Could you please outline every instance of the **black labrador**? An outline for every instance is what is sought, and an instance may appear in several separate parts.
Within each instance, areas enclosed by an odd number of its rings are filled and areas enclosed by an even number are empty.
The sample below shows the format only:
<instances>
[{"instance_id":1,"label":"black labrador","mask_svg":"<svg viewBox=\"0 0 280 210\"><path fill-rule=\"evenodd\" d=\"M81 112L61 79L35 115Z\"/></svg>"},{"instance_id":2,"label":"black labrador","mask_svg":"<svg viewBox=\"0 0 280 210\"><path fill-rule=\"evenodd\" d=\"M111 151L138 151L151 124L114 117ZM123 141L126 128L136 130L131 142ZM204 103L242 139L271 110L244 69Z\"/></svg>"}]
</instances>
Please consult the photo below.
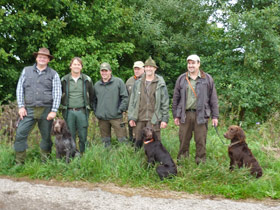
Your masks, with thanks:
<instances>
[{"instance_id":1,"label":"black labrador","mask_svg":"<svg viewBox=\"0 0 280 210\"><path fill-rule=\"evenodd\" d=\"M148 127L144 127L142 131L142 138L141 138L144 144L144 147L145 153L148 159L148 164L150 164L154 165L156 161L157 162L161 163L160 164L156 169L157 172L161 180L162 180L167 177L170 177L170 175L177 175L177 168L174 162L169 153L162 144L157 138L157 136L153 129Z\"/></svg>"}]
</instances>

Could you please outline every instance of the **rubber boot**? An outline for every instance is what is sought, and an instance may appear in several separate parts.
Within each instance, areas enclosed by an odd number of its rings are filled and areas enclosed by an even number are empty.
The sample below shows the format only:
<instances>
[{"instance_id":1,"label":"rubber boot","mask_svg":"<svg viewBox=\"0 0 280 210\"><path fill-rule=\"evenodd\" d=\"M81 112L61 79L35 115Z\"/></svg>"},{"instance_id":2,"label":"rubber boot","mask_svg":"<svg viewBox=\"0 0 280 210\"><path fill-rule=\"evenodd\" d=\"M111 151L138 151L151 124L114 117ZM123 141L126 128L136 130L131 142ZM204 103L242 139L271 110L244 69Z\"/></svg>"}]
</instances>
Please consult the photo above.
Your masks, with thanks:
<instances>
[{"instance_id":1,"label":"rubber boot","mask_svg":"<svg viewBox=\"0 0 280 210\"><path fill-rule=\"evenodd\" d=\"M110 148L111 146L111 138L109 137L105 137L101 139L105 147L106 148Z\"/></svg>"},{"instance_id":2,"label":"rubber boot","mask_svg":"<svg viewBox=\"0 0 280 210\"><path fill-rule=\"evenodd\" d=\"M21 151L23 152L16 152L15 155L15 161L17 165L21 165L25 163L24 162L26 157L26 151Z\"/></svg>"},{"instance_id":3,"label":"rubber boot","mask_svg":"<svg viewBox=\"0 0 280 210\"><path fill-rule=\"evenodd\" d=\"M125 138L127 137L121 137L123 138L118 138L118 141L121 143L128 143L127 139Z\"/></svg>"},{"instance_id":4,"label":"rubber boot","mask_svg":"<svg viewBox=\"0 0 280 210\"><path fill-rule=\"evenodd\" d=\"M51 151L49 151L41 150L41 161L44 163L46 163L49 158L50 160L50 157Z\"/></svg>"}]
</instances>

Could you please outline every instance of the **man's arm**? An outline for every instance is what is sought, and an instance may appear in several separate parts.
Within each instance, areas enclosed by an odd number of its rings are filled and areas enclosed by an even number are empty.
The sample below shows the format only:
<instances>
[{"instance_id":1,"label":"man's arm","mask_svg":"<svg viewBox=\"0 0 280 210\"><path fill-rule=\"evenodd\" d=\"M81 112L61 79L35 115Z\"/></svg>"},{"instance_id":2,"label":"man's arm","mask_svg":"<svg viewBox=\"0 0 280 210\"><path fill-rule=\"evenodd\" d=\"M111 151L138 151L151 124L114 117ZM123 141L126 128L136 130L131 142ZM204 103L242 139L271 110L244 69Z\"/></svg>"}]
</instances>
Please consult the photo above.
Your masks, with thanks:
<instances>
[{"instance_id":1,"label":"man's arm","mask_svg":"<svg viewBox=\"0 0 280 210\"><path fill-rule=\"evenodd\" d=\"M180 102L180 85L179 87L180 80L180 76L177 80L174 88L173 97L172 110L173 118L176 119L177 117L176 115L179 102Z\"/></svg>"},{"instance_id":2,"label":"man's arm","mask_svg":"<svg viewBox=\"0 0 280 210\"><path fill-rule=\"evenodd\" d=\"M61 87L61 82L58 74L56 73L53 79L52 84L52 91L53 103L51 111L48 115L47 118L47 120L52 120L56 117L56 113L58 110L60 104L62 92Z\"/></svg>"},{"instance_id":3,"label":"man's arm","mask_svg":"<svg viewBox=\"0 0 280 210\"><path fill-rule=\"evenodd\" d=\"M120 100L119 113L125 112L127 110L128 106L128 95L126 87L123 81L120 78Z\"/></svg>"},{"instance_id":4,"label":"man's arm","mask_svg":"<svg viewBox=\"0 0 280 210\"><path fill-rule=\"evenodd\" d=\"M24 106L24 91L23 84L25 80L25 70L24 68L19 79L17 86L16 93L18 106L19 110L18 112L21 120L27 115L27 112Z\"/></svg>"},{"instance_id":5,"label":"man's arm","mask_svg":"<svg viewBox=\"0 0 280 210\"><path fill-rule=\"evenodd\" d=\"M18 106L19 108L24 107L24 91L23 84L25 80L25 70L24 68L19 79L17 86L16 93Z\"/></svg>"},{"instance_id":6,"label":"man's arm","mask_svg":"<svg viewBox=\"0 0 280 210\"><path fill-rule=\"evenodd\" d=\"M93 83L91 79L90 79L88 84L89 98L89 104L92 110L93 110L93 107L94 93L95 95L94 90Z\"/></svg>"},{"instance_id":7,"label":"man's arm","mask_svg":"<svg viewBox=\"0 0 280 210\"><path fill-rule=\"evenodd\" d=\"M165 86L161 88L161 105L160 109L162 114L162 122L163 122L167 123L161 126L166 127L167 124L169 120L169 98L168 91L166 85Z\"/></svg>"},{"instance_id":8,"label":"man's arm","mask_svg":"<svg viewBox=\"0 0 280 210\"><path fill-rule=\"evenodd\" d=\"M52 110L50 111L54 112L57 112L60 104L62 94L61 83L60 79L58 74L56 73L53 79L52 84L52 93L53 101Z\"/></svg>"}]
</instances>

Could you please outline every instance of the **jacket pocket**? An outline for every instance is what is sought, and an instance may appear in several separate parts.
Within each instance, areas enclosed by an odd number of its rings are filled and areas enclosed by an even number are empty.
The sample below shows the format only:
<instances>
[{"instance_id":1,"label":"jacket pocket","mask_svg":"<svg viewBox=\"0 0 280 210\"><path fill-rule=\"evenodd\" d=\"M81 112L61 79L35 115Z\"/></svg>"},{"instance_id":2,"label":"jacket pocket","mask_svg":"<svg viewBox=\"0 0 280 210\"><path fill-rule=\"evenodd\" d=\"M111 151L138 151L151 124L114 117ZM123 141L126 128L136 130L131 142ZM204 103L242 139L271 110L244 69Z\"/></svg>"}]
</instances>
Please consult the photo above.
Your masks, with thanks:
<instances>
[{"instance_id":1,"label":"jacket pocket","mask_svg":"<svg viewBox=\"0 0 280 210\"><path fill-rule=\"evenodd\" d=\"M53 93L45 92L44 91L43 98L43 102L46 103L51 103L53 101L52 94Z\"/></svg>"}]
</instances>

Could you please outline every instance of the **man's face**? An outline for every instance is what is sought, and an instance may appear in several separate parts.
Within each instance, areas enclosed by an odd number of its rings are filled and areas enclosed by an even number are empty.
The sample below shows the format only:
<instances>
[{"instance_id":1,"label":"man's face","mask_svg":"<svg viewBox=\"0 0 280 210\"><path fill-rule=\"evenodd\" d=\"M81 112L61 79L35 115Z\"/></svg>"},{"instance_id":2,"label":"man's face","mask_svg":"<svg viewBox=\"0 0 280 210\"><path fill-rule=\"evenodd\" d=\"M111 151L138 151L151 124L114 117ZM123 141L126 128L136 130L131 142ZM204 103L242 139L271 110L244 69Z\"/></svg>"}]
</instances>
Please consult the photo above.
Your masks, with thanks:
<instances>
[{"instance_id":1,"label":"man's face","mask_svg":"<svg viewBox=\"0 0 280 210\"><path fill-rule=\"evenodd\" d=\"M50 59L49 56L38 54L36 58L36 62L38 65L45 66L49 63Z\"/></svg>"},{"instance_id":2,"label":"man's face","mask_svg":"<svg viewBox=\"0 0 280 210\"><path fill-rule=\"evenodd\" d=\"M79 74L80 73L82 69L82 65L78 60L74 60L71 65L70 68L72 73Z\"/></svg>"},{"instance_id":3,"label":"man's face","mask_svg":"<svg viewBox=\"0 0 280 210\"><path fill-rule=\"evenodd\" d=\"M147 76L153 76L154 75L156 70L157 70L157 68L153 66L145 66L144 69L145 67L145 72Z\"/></svg>"},{"instance_id":4,"label":"man's face","mask_svg":"<svg viewBox=\"0 0 280 210\"><path fill-rule=\"evenodd\" d=\"M188 67L187 65L188 70L190 73L194 73L198 71L199 71L200 63L198 61L188 60Z\"/></svg>"},{"instance_id":5,"label":"man's face","mask_svg":"<svg viewBox=\"0 0 280 210\"><path fill-rule=\"evenodd\" d=\"M100 70L101 77L103 81L107 81L111 78L111 74L112 72L108 70L104 69Z\"/></svg>"},{"instance_id":6,"label":"man's face","mask_svg":"<svg viewBox=\"0 0 280 210\"><path fill-rule=\"evenodd\" d=\"M134 67L134 74L136 77L140 77L144 72L144 68Z\"/></svg>"}]
</instances>

